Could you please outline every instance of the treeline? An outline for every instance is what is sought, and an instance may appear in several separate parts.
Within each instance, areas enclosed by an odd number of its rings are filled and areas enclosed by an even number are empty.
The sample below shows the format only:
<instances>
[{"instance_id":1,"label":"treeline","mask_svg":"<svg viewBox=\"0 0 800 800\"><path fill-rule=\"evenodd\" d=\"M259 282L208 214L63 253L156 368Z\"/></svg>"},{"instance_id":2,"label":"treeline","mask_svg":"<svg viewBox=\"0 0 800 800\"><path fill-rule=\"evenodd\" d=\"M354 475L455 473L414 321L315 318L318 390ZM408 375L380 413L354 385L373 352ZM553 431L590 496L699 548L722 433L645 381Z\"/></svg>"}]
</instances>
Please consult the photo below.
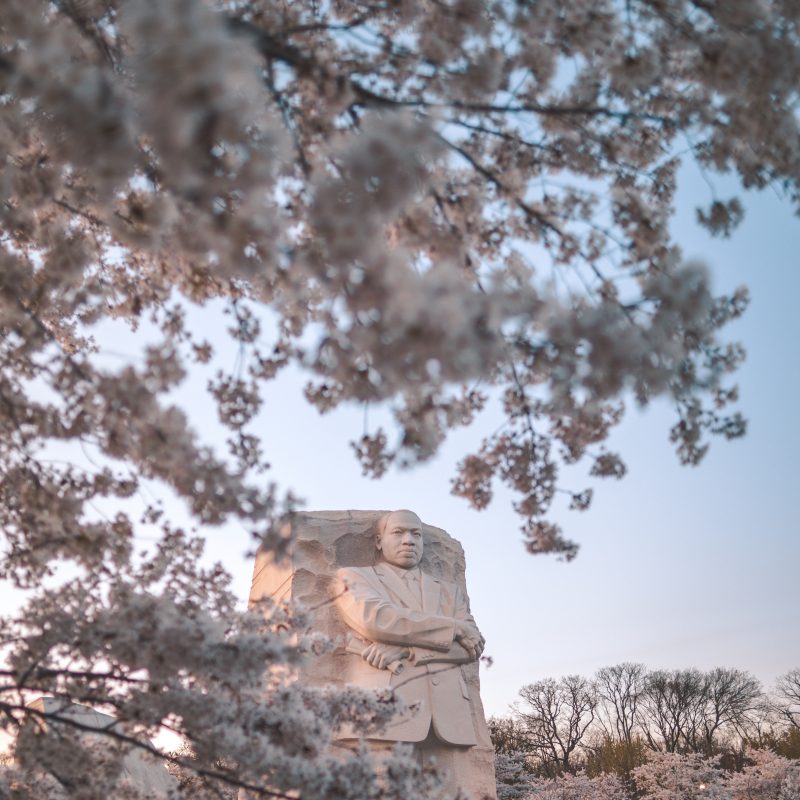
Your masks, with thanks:
<instances>
[{"instance_id":1,"label":"treeline","mask_svg":"<svg viewBox=\"0 0 800 800\"><path fill-rule=\"evenodd\" d=\"M498 778L502 785L504 769L509 787L520 780L565 779L578 775L584 780L602 776L616 776L629 783L634 770L654 763L656 755L695 759L732 773L740 773L753 763L752 751L768 751L791 762L800 758L800 668L783 675L768 693L750 673L731 668L662 670L649 670L642 664L625 663L601 669L591 678L576 675L540 680L522 687L519 701L508 716L490 718L489 727L498 757Z\"/></svg>"}]
</instances>

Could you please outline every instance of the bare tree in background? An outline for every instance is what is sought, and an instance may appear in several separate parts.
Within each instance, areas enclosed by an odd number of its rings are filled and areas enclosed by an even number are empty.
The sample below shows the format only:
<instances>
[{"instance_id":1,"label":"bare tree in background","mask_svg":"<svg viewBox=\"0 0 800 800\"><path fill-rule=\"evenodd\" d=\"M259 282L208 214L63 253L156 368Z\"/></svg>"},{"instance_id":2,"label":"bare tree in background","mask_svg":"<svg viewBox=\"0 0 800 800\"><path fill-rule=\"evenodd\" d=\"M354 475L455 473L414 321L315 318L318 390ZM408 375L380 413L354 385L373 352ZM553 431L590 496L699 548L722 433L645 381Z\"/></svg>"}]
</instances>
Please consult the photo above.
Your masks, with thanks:
<instances>
[{"instance_id":1,"label":"bare tree in background","mask_svg":"<svg viewBox=\"0 0 800 800\"><path fill-rule=\"evenodd\" d=\"M673 753L685 750L696 752L698 740L702 730L705 679L703 675L697 668L671 671L657 670L647 675L645 691L641 699L641 728L650 746L655 750Z\"/></svg>"},{"instance_id":2,"label":"bare tree in background","mask_svg":"<svg viewBox=\"0 0 800 800\"><path fill-rule=\"evenodd\" d=\"M607 734L612 735L619 741L628 744L632 741L637 724L639 703L645 687L646 670L645 665L627 662L603 668L596 673L595 680L599 699L598 718Z\"/></svg>"},{"instance_id":3,"label":"bare tree in background","mask_svg":"<svg viewBox=\"0 0 800 800\"><path fill-rule=\"evenodd\" d=\"M746 671L730 668L715 668L704 674L704 701L702 715L703 751L708 755L715 753L719 736L727 732L743 738L746 734L758 709L762 696L761 683Z\"/></svg>"},{"instance_id":4,"label":"bare tree in background","mask_svg":"<svg viewBox=\"0 0 800 800\"><path fill-rule=\"evenodd\" d=\"M785 721L794 728L800 729L800 668L796 668L779 677L776 683L774 707Z\"/></svg>"},{"instance_id":5,"label":"bare tree in background","mask_svg":"<svg viewBox=\"0 0 800 800\"><path fill-rule=\"evenodd\" d=\"M529 753L532 749L532 743L530 734L524 722L515 716L494 716L486 720L495 752L507 754L522 753Z\"/></svg>"},{"instance_id":6,"label":"bare tree in background","mask_svg":"<svg viewBox=\"0 0 800 800\"><path fill-rule=\"evenodd\" d=\"M530 738L531 750L547 775L567 774L573 767L573 757L594 720L597 701L596 689L592 681L577 675L572 675L557 679L547 679L524 686L519 692L524 704L516 710L516 716L523 724Z\"/></svg>"}]
</instances>

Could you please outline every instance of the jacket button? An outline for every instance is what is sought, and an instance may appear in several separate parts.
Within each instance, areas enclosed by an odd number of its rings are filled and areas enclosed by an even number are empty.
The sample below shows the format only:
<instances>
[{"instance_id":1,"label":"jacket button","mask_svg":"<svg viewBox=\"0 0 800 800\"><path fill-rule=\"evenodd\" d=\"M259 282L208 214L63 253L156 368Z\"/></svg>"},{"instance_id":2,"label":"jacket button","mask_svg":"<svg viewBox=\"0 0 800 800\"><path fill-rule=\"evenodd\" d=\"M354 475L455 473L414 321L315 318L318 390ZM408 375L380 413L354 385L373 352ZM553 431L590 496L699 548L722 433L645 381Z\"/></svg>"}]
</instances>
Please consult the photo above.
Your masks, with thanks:
<instances>
[{"instance_id":1,"label":"jacket button","mask_svg":"<svg viewBox=\"0 0 800 800\"><path fill-rule=\"evenodd\" d=\"M440 678L434 677L432 678L431 679L431 683L434 685L439 685L439 679Z\"/></svg>"}]
</instances>

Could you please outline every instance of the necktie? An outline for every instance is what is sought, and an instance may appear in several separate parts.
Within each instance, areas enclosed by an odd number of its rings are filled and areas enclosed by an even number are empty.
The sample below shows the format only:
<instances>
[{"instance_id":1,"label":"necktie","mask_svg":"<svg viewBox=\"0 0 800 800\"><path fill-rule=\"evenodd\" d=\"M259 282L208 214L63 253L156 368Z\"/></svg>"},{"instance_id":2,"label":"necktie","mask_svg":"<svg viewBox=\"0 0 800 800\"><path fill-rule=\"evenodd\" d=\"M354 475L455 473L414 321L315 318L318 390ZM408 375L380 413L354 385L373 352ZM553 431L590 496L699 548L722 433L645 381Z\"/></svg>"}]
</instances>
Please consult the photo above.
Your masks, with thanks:
<instances>
[{"instance_id":1,"label":"necktie","mask_svg":"<svg viewBox=\"0 0 800 800\"><path fill-rule=\"evenodd\" d=\"M421 596L419 578L418 574L409 570L403 577L406 585L414 599L421 603Z\"/></svg>"}]
</instances>

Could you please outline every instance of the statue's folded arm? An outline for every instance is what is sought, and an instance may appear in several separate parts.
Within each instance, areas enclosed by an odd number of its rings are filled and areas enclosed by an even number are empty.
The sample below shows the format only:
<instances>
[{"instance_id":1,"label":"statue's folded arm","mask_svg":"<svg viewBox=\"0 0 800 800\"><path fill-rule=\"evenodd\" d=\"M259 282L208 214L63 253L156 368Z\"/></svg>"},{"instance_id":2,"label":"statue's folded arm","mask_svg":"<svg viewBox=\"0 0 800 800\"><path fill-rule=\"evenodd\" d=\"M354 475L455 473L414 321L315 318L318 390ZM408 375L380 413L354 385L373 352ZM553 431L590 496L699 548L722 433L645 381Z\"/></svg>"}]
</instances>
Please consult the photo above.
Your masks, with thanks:
<instances>
[{"instance_id":1,"label":"statue's folded arm","mask_svg":"<svg viewBox=\"0 0 800 800\"><path fill-rule=\"evenodd\" d=\"M455 618L416 611L390 602L353 569L340 570L339 577L347 588L337 593L336 604L345 622L360 635L369 640L383 643L426 648L446 653L450 650L454 639L456 622Z\"/></svg>"}]
</instances>

